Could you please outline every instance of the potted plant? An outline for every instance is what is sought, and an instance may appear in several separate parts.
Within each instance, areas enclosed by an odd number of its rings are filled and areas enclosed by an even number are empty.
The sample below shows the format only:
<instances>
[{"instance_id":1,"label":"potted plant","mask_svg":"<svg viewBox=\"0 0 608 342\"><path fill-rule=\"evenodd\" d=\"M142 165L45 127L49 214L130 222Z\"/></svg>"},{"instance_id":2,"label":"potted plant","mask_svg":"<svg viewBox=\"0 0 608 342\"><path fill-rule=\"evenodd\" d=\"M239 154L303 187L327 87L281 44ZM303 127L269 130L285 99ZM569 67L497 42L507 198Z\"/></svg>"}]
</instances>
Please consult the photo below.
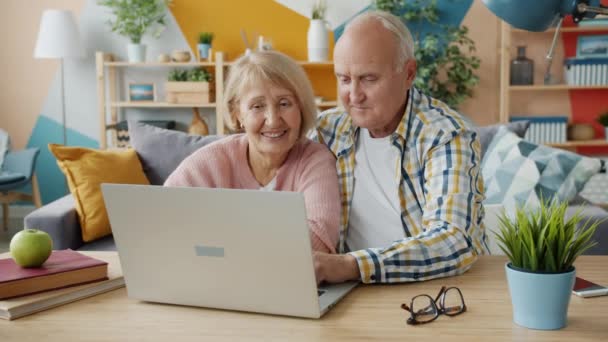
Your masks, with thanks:
<instances>
[{"instance_id":1,"label":"potted plant","mask_svg":"<svg viewBox=\"0 0 608 342\"><path fill-rule=\"evenodd\" d=\"M569 302L575 279L575 268L573 264L577 257L597 243L592 240L595 231L600 222L582 221L580 210L569 219L564 218L569 203L563 202L541 200L540 207L535 211L518 207L512 220L505 212L499 216L499 230L496 234L498 244L509 260L505 267L513 309L513 320L517 324L528 328L546 330L565 328Z\"/></svg>"},{"instance_id":2,"label":"potted plant","mask_svg":"<svg viewBox=\"0 0 608 342\"><path fill-rule=\"evenodd\" d=\"M165 28L165 22L164 20L170 0L99 0L97 4L110 8L115 18L108 21L112 31L129 38L130 42L127 49L129 62L141 62L145 61L146 47L141 41L144 35L150 30L154 29L152 35L157 39Z\"/></svg>"},{"instance_id":3,"label":"potted plant","mask_svg":"<svg viewBox=\"0 0 608 342\"><path fill-rule=\"evenodd\" d=\"M605 132L605 137L607 141L608 139L608 110L598 116L597 121L598 122L603 126L604 126Z\"/></svg>"},{"instance_id":4,"label":"potted plant","mask_svg":"<svg viewBox=\"0 0 608 342\"><path fill-rule=\"evenodd\" d=\"M197 44L199 55L199 60L208 60L209 58L209 50L211 49L214 36L214 34L210 32L201 32L200 34L199 32L198 46Z\"/></svg>"},{"instance_id":5,"label":"potted plant","mask_svg":"<svg viewBox=\"0 0 608 342\"><path fill-rule=\"evenodd\" d=\"M206 70L202 68L196 68L198 69L185 70L175 69L169 72L168 81L165 85L166 99L168 103L198 104L211 103L211 74Z\"/></svg>"},{"instance_id":6,"label":"potted plant","mask_svg":"<svg viewBox=\"0 0 608 342\"><path fill-rule=\"evenodd\" d=\"M325 19L325 16L327 8L325 0L318 0L313 4L312 11L312 16L309 28L307 34L307 38L308 60L311 62L323 62L328 60L329 43L327 23Z\"/></svg>"}]
</instances>

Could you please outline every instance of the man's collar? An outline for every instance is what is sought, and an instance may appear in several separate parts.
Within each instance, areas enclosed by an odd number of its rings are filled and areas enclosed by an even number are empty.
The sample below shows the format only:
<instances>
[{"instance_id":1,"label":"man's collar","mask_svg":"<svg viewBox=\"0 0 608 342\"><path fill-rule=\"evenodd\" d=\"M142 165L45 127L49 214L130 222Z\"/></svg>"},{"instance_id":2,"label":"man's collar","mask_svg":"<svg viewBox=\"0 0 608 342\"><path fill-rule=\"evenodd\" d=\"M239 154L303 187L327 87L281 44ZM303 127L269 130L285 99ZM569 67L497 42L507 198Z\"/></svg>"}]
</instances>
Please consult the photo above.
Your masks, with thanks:
<instances>
[{"instance_id":1,"label":"man's collar","mask_svg":"<svg viewBox=\"0 0 608 342\"><path fill-rule=\"evenodd\" d=\"M407 97L407 103L402 117L396 130L391 134L391 143L394 144L396 139L401 138L399 145L404 146L406 141L411 124L415 103L418 102L421 95L418 89L413 86L408 90ZM352 123L352 119L349 115L347 118L349 124L347 129L347 133L343 140L344 144L342 149L338 152L338 156L344 154L353 147L360 133L360 127L356 126Z\"/></svg>"},{"instance_id":2,"label":"man's collar","mask_svg":"<svg viewBox=\"0 0 608 342\"><path fill-rule=\"evenodd\" d=\"M407 139L408 132L411 124L411 119L413 115L413 109L420 96L419 92L413 85L408 91L407 96L407 100L405 109L400 122L393 134L394 138L398 137L402 137L404 144Z\"/></svg>"}]
</instances>

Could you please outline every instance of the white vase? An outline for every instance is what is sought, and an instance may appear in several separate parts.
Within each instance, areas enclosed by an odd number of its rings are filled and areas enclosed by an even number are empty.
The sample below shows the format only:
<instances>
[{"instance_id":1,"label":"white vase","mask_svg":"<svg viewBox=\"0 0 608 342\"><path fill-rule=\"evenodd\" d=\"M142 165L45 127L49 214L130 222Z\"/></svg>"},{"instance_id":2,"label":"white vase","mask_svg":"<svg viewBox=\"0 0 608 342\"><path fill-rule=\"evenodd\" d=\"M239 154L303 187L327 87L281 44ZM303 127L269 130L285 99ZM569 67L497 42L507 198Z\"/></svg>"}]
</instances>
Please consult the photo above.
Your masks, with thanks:
<instances>
[{"instance_id":1,"label":"white vase","mask_svg":"<svg viewBox=\"0 0 608 342\"><path fill-rule=\"evenodd\" d=\"M308 61L313 62L323 62L328 60L329 45L328 30L325 20L315 19L311 20L307 35Z\"/></svg>"},{"instance_id":2,"label":"white vase","mask_svg":"<svg viewBox=\"0 0 608 342\"><path fill-rule=\"evenodd\" d=\"M136 63L137 62L144 62L146 59L146 45L142 44L137 44L129 43L127 47L128 57L128 62Z\"/></svg>"}]
</instances>

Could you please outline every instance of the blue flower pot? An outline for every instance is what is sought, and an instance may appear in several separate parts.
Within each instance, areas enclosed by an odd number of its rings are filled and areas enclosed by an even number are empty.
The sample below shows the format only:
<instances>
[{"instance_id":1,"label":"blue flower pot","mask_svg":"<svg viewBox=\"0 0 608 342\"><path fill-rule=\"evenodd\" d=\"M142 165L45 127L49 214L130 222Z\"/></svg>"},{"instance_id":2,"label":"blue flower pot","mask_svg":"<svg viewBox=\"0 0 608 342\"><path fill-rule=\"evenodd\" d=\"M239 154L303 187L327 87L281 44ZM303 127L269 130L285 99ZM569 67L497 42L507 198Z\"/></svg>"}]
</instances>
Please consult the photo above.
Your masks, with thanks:
<instances>
[{"instance_id":1,"label":"blue flower pot","mask_svg":"<svg viewBox=\"0 0 608 342\"><path fill-rule=\"evenodd\" d=\"M209 50L211 47L211 45L209 44L198 44L197 47L198 47L199 55L201 59L208 59L209 57Z\"/></svg>"},{"instance_id":2,"label":"blue flower pot","mask_svg":"<svg viewBox=\"0 0 608 342\"><path fill-rule=\"evenodd\" d=\"M506 274L513 308L513 319L515 323L526 328L542 330L551 330L560 329L566 326L568 307L575 279L575 271L574 266L570 272L558 273L534 273L512 267L510 263L505 265Z\"/></svg>"}]
</instances>

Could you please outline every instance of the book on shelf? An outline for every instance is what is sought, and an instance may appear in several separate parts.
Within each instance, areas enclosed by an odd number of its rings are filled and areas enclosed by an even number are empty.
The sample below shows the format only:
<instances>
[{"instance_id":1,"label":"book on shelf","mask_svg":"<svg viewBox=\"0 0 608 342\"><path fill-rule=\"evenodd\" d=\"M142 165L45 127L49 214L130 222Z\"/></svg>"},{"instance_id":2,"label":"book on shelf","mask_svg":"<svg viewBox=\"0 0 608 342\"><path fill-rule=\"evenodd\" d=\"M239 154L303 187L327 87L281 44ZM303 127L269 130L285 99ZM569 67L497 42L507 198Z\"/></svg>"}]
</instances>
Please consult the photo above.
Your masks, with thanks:
<instances>
[{"instance_id":1,"label":"book on shelf","mask_svg":"<svg viewBox=\"0 0 608 342\"><path fill-rule=\"evenodd\" d=\"M4 319L13 320L31 314L106 292L125 286L124 280L117 253L115 252L78 252L90 257L105 262L107 267L107 278L103 280L41 292L29 295L0 300L0 319ZM11 257L8 253L0 254L0 259Z\"/></svg>"},{"instance_id":2,"label":"book on shelf","mask_svg":"<svg viewBox=\"0 0 608 342\"><path fill-rule=\"evenodd\" d=\"M16 264L12 258L8 258L0 259L0 299L4 299L29 294L85 283L107 279L107 262L95 259L75 251L68 249L66 250L54 250L42 266L34 268L24 268Z\"/></svg>"},{"instance_id":3,"label":"book on shelf","mask_svg":"<svg viewBox=\"0 0 608 342\"><path fill-rule=\"evenodd\" d=\"M566 84L577 86L608 86L608 58L566 58L564 61L564 72Z\"/></svg>"},{"instance_id":4,"label":"book on shelf","mask_svg":"<svg viewBox=\"0 0 608 342\"><path fill-rule=\"evenodd\" d=\"M510 121L530 121L530 125L524 137L525 140L538 144L563 143L567 141L567 134L568 116L534 116L530 115L528 116L511 116Z\"/></svg>"},{"instance_id":5,"label":"book on shelf","mask_svg":"<svg viewBox=\"0 0 608 342\"><path fill-rule=\"evenodd\" d=\"M604 26L608 26L608 16L600 14L598 14L593 18L589 18L581 20L578 24L578 26L583 27Z\"/></svg>"}]
</instances>

